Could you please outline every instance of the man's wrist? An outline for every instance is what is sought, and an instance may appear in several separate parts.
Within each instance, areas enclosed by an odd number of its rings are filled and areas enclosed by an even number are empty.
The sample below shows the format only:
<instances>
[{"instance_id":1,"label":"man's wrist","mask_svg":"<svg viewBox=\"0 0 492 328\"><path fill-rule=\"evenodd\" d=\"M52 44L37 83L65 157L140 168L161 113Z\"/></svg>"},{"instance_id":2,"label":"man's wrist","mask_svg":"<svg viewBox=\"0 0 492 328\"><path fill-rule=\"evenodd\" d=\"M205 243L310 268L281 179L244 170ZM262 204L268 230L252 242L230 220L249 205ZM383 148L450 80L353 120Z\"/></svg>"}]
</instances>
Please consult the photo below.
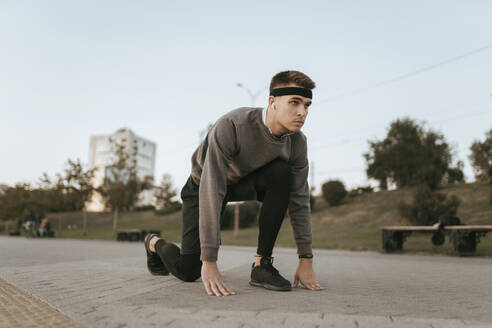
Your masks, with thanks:
<instances>
[{"instance_id":1,"label":"man's wrist","mask_svg":"<svg viewBox=\"0 0 492 328\"><path fill-rule=\"evenodd\" d=\"M203 264L216 264L216 261L204 261L206 260L202 261Z\"/></svg>"},{"instance_id":2,"label":"man's wrist","mask_svg":"<svg viewBox=\"0 0 492 328\"><path fill-rule=\"evenodd\" d=\"M300 258L299 261L299 265L307 265L311 266L313 265L313 261L312 257L311 259L304 258Z\"/></svg>"},{"instance_id":3,"label":"man's wrist","mask_svg":"<svg viewBox=\"0 0 492 328\"><path fill-rule=\"evenodd\" d=\"M299 254L299 259L311 259L313 258L313 254L311 253L305 253L303 254Z\"/></svg>"}]
</instances>

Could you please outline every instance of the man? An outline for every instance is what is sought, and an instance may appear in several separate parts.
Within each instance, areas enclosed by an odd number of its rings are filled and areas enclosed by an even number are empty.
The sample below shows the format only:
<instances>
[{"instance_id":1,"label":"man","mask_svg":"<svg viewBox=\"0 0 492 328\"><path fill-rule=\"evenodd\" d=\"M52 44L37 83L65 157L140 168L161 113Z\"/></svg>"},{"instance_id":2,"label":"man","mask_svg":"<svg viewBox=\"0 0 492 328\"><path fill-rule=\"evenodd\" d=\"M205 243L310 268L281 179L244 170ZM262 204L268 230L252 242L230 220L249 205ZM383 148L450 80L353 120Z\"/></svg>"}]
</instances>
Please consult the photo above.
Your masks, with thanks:
<instances>
[{"instance_id":1,"label":"man","mask_svg":"<svg viewBox=\"0 0 492 328\"><path fill-rule=\"evenodd\" d=\"M154 235L148 235L145 239L148 269L152 274L161 275L171 274L184 281L194 281L201 276L202 281L208 295L227 296L236 293L223 282L216 263L220 241L220 218L228 201L255 200L263 202L259 218L259 233L257 255L252 267L250 284L273 290L284 291L291 290L291 285L273 266L272 250L288 207L299 256L299 264L294 277L294 288L300 283L309 290L321 290L313 272L312 237L310 211L310 193L307 180L308 166L306 137L301 131L312 101L312 90L316 85L307 75L297 71L285 71L277 74L272 78L267 108L240 108L223 115L214 125L192 156L192 172L181 192L183 203L181 248Z\"/></svg>"}]
</instances>

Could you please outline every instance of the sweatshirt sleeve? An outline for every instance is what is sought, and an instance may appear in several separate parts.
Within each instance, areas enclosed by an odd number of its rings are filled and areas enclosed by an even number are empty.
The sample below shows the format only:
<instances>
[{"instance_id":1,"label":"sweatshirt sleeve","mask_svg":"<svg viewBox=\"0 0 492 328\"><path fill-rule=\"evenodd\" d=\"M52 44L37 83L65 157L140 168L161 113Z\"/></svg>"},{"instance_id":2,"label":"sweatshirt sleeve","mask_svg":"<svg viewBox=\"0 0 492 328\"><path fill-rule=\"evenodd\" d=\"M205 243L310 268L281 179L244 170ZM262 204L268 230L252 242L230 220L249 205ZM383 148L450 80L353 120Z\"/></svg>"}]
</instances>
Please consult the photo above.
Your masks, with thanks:
<instances>
[{"instance_id":1,"label":"sweatshirt sleeve","mask_svg":"<svg viewBox=\"0 0 492 328\"><path fill-rule=\"evenodd\" d=\"M201 253L201 261L217 261L220 238L220 214L223 201L227 191L227 172L235 152L237 138L235 125L231 120L224 118L218 120L207 136L208 146L205 157L199 187L199 230Z\"/></svg>"},{"instance_id":2,"label":"sweatshirt sleeve","mask_svg":"<svg viewBox=\"0 0 492 328\"><path fill-rule=\"evenodd\" d=\"M310 197L310 190L308 182L308 178L309 164L307 156L307 144L305 135L299 135L302 136L295 141L293 155L292 165L293 181L292 190L290 194L289 213L298 250L298 254L312 253L312 233L311 220Z\"/></svg>"}]
</instances>

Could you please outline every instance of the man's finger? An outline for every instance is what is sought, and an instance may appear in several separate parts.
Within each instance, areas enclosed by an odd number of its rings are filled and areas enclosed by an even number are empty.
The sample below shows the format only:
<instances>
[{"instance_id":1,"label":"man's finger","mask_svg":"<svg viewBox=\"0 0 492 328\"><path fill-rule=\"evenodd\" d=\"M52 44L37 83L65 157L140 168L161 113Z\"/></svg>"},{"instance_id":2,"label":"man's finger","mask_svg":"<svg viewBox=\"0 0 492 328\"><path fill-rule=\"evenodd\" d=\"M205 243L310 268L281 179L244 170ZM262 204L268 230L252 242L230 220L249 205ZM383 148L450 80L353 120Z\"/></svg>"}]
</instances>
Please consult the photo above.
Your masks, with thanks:
<instances>
[{"instance_id":1,"label":"man's finger","mask_svg":"<svg viewBox=\"0 0 492 328\"><path fill-rule=\"evenodd\" d=\"M205 287L207 294L211 296L212 295L214 294L212 292L208 281L203 281L203 283Z\"/></svg>"},{"instance_id":2,"label":"man's finger","mask_svg":"<svg viewBox=\"0 0 492 328\"><path fill-rule=\"evenodd\" d=\"M223 284L223 286L230 294L234 295L235 293L232 289L227 286L228 285Z\"/></svg>"},{"instance_id":3,"label":"man's finger","mask_svg":"<svg viewBox=\"0 0 492 328\"><path fill-rule=\"evenodd\" d=\"M216 296L222 296L222 295L218 290L216 284L215 286L215 282L211 282L211 287L213 292L214 292Z\"/></svg>"},{"instance_id":4,"label":"man's finger","mask_svg":"<svg viewBox=\"0 0 492 328\"><path fill-rule=\"evenodd\" d=\"M309 285L309 289L314 290L321 290L324 288L320 288L322 287L316 282L311 283Z\"/></svg>"},{"instance_id":5,"label":"man's finger","mask_svg":"<svg viewBox=\"0 0 492 328\"><path fill-rule=\"evenodd\" d=\"M299 279L297 275L296 275L294 280L293 287L298 287L299 281Z\"/></svg>"},{"instance_id":6,"label":"man's finger","mask_svg":"<svg viewBox=\"0 0 492 328\"><path fill-rule=\"evenodd\" d=\"M227 296L231 294L224 288L224 287L222 283L223 282L218 282L217 284L218 288L222 294L222 295Z\"/></svg>"}]
</instances>

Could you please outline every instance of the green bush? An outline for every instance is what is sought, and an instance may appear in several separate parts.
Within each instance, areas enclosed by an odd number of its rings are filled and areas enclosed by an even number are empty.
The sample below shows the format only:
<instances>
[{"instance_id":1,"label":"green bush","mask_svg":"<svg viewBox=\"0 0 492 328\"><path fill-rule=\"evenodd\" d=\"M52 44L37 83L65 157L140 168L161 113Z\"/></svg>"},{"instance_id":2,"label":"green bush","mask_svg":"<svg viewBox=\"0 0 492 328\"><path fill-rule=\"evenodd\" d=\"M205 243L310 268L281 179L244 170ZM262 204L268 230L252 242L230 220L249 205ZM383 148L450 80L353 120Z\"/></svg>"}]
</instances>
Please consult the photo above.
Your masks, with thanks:
<instances>
[{"instance_id":1,"label":"green bush","mask_svg":"<svg viewBox=\"0 0 492 328\"><path fill-rule=\"evenodd\" d=\"M414 192L412 201L408 204L401 201L398 207L401 216L411 224L418 225L431 225L437 222L439 217L442 215L456 215L459 206L461 201L457 196L452 195L448 198L445 194L437 192L433 192L428 185L421 185Z\"/></svg>"},{"instance_id":2,"label":"green bush","mask_svg":"<svg viewBox=\"0 0 492 328\"><path fill-rule=\"evenodd\" d=\"M252 226L257 223L257 218L259 214L261 207L261 203L254 201L245 201L239 205L239 228L246 228ZM233 229L234 225L234 210L235 204L228 204L225 209L223 214L221 218L221 228L225 230L229 229Z\"/></svg>"},{"instance_id":3,"label":"green bush","mask_svg":"<svg viewBox=\"0 0 492 328\"><path fill-rule=\"evenodd\" d=\"M339 205L346 196L347 192L344 185L341 181L337 180L332 180L327 182L322 185L322 190L323 198L331 205L329 206L334 206Z\"/></svg>"}]
</instances>

